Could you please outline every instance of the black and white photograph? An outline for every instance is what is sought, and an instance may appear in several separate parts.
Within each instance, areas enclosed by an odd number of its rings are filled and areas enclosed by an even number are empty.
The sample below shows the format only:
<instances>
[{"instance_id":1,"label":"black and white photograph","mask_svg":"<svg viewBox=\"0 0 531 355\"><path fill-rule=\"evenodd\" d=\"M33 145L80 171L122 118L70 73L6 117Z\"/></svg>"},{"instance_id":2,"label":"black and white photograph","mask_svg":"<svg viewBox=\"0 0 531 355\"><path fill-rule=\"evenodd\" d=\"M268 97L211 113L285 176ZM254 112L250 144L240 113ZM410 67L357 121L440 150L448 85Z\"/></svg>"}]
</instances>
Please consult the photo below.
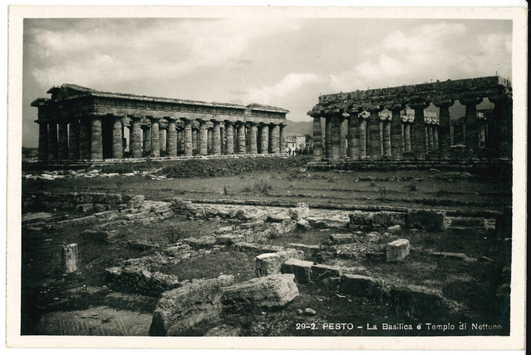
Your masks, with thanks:
<instances>
[{"instance_id":1,"label":"black and white photograph","mask_svg":"<svg viewBox=\"0 0 531 355\"><path fill-rule=\"evenodd\" d=\"M524 345L525 295L527 100L527 8L519 7L445 9L431 8L281 8L77 7L10 7L10 96L8 120L8 233L7 334L9 347L119 347L133 340L141 347L158 347L361 348L521 349Z\"/></svg>"}]
</instances>

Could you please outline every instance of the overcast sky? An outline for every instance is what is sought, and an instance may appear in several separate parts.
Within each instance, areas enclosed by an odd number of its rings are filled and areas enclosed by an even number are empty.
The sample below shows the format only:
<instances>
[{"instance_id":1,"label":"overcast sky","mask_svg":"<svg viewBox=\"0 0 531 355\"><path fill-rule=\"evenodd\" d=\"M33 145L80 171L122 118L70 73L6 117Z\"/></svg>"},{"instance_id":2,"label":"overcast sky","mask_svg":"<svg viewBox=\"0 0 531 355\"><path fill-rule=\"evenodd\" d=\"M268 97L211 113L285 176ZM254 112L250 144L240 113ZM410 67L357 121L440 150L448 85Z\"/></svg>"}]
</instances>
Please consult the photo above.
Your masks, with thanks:
<instances>
[{"instance_id":1,"label":"overcast sky","mask_svg":"<svg viewBox=\"0 0 531 355\"><path fill-rule=\"evenodd\" d=\"M253 102L277 106L290 110L289 120L299 121L311 119L306 114L317 102L320 94L422 83L432 81L498 75L511 79L512 39L512 22L495 20L427 20L365 19L234 19L25 19L24 26L23 146L36 147L38 138L37 109L29 106L36 97L49 97L46 91L54 85L69 83L89 87L97 90L197 100L248 104Z\"/></svg>"}]
</instances>

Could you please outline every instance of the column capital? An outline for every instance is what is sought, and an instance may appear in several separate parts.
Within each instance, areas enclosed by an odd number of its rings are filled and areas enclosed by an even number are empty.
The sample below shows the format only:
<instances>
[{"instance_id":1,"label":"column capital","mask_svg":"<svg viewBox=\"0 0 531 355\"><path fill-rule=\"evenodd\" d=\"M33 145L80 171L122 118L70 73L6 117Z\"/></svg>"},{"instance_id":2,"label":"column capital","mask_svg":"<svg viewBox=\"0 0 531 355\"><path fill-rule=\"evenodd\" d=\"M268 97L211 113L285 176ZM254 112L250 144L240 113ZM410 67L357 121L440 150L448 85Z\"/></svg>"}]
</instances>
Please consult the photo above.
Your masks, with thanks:
<instances>
[{"instance_id":1,"label":"column capital","mask_svg":"<svg viewBox=\"0 0 531 355\"><path fill-rule=\"evenodd\" d=\"M171 121L175 122L179 119L173 116L165 116L164 119L165 119L169 122Z\"/></svg>"},{"instance_id":2,"label":"column capital","mask_svg":"<svg viewBox=\"0 0 531 355\"><path fill-rule=\"evenodd\" d=\"M312 111L308 111L307 114L308 115L312 117L317 118L321 117L322 115L321 111L316 111L310 110Z\"/></svg>"},{"instance_id":3,"label":"column capital","mask_svg":"<svg viewBox=\"0 0 531 355\"><path fill-rule=\"evenodd\" d=\"M430 106L428 101L417 101L415 102L409 102L407 105L411 108L415 110L421 109L423 110Z\"/></svg>"},{"instance_id":4,"label":"column capital","mask_svg":"<svg viewBox=\"0 0 531 355\"><path fill-rule=\"evenodd\" d=\"M433 104L437 107L449 107L453 105L455 101L454 99L446 98L443 99L435 100L434 99Z\"/></svg>"},{"instance_id":5,"label":"column capital","mask_svg":"<svg viewBox=\"0 0 531 355\"><path fill-rule=\"evenodd\" d=\"M508 94L504 93L503 94L493 95L489 96L488 99L490 102L495 104L498 103L508 102L508 101L512 100L512 94Z\"/></svg>"},{"instance_id":6,"label":"column capital","mask_svg":"<svg viewBox=\"0 0 531 355\"><path fill-rule=\"evenodd\" d=\"M471 105L476 105L480 104L483 100L481 97L472 97L468 98L461 98L459 101L461 104L466 106Z\"/></svg>"},{"instance_id":7,"label":"column capital","mask_svg":"<svg viewBox=\"0 0 531 355\"><path fill-rule=\"evenodd\" d=\"M364 110L362 111L358 114L358 117L363 120L367 120L370 116L370 112L365 110Z\"/></svg>"},{"instance_id":8,"label":"column capital","mask_svg":"<svg viewBox=\"0 0 531 355\"><path fill-rule=\"evenodd\" d=\"M393 103L383 106L386 107L384 108L390 111L401 111L405 109L406 108L406 104L402 103Z\"/></svg>"},{"instance_id":9,"label":"column capital","mask_svg":"<svg viewBox=\"0 0 531 355\"><path fill-rule=\"evenodd\" d=\"M384 109L382 105L370 105L366 107L365 106L365 110L371 113L375 112L379 112L383 110Z\"/></svg>"}]
</instances>

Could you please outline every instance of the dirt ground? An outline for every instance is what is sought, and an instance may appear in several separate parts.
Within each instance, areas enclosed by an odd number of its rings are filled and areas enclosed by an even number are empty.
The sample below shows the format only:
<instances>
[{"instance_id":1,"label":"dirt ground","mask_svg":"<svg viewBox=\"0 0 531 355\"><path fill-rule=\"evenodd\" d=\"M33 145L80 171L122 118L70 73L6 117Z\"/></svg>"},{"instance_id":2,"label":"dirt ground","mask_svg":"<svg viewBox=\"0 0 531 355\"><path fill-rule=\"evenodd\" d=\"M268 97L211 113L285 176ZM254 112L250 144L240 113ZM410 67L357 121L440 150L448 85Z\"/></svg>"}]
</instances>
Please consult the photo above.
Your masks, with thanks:
<instances>
[{"instance_id":1,"label":"dirt ground","mask_svg":"<svg viewBox=\"0 0 531 355\"><path fill-rule=\"evenodd\" d=\"M23 180L23 194L41 191L58 192L98 192L143 194L148 200L160 200L178 197L189 199L231 199L302 202L317 204L383 205L396 207L431 206L452 209L501 211L503 205L511 205L511 186L506 182L483 176L449 179L441 179L438 172L428 171L362 172L314 172L297 169L293 171L250 173L237 176L209 178L184 178L158 181L141 176L123 176L46 181L40 180ZM39 334L44 328L36 328L40 320L48 316L63 317L55 312L91 310L95 307L107 307L143 315L137 318L128 316L132 327L142 334L157 299L140 295L129 299L109 296L113 291L104 276L104 269L116 265L118 261L150 254L179 238L208 235L220 227L220 221L188 221L176 217L151 225L132 225L121 230L123 243L109 244L80 237L80 233L90 227L86 225L68 226L60 230L22 231L22 334ZM470 323L492 322L493 316L502 319L503 330L497 331L469 331L466 335L494 334L505 335L508 331L508 309L501 309L489 303L500 281L502 269L488 265L506 265L510 257L510 245L502 245L491 236L470 231L461 232L449 231L441 233L406 231L400 237L409 239L413 247L449 252L462 252L473 258L487 258L495 263L469 263L449 258L437 258L413 251L404 263L390 264L368 259L362 262L345 259L326 261L331 265L348 266L363 266L369 274L395 284L412 283L429 287L445 287L454 300L464 302L471 311L461 318L430 320L435 323L466 321ZM380 301L340 294L334 291L299 284L300 295L283 309L257 310L244 314L224 314L222 320L224 324L241 328L242 335L257 336L331 336L412 335L408 330L383 330L381 324L424 324L422 330L414 335L450 335L442 331L430 330L425 324L428 320L398 314ZM227 250L206 256L164 271L180 275L183 279L216 277L220 274L234 274L239 282L253 277L254 254ZM296 231L268 242L275 245L298 243L313 245L327 242L331 232L327 230L313 230L309 232ZM61 271L61 245L78 242L81 257L81 270L68 276ZM202 335L215 324L200 324L186 335ZM353 329L330 329L324 325L331 322L353 324ZM135 247L135 241L148 241L159 246L146 251ZM58 218L62 214L74 215L72 211L52 211ZM128 335L126 331L107 332L111 335ZM369 330L369 324L379 324L379 330ZM465 335L455 331L452 336ZM84 334L81 327L76 332ZM51 328L45 331L57 332Z\"/></svg>"}]
</instances>

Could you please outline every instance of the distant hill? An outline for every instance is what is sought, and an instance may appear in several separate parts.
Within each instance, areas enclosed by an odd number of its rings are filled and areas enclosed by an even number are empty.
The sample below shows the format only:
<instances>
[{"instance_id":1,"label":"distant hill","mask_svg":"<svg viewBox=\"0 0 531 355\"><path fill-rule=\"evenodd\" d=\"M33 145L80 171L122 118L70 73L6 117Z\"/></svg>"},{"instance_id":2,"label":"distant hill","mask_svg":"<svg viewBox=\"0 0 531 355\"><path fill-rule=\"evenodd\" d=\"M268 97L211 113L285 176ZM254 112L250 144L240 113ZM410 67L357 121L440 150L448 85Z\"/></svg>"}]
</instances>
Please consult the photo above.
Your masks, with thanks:
<instances>
[{"instance_id":1,"label":"distant hill","mask_svg":"<svg viewBox=\"0 0 531 355\"><path fill-rule=\"evenodd\" d=\"M312 134L313 126L313 121L293 121L287 120L287 124L288 124L284 130L284 131L286 135L297 134Z\"/></svg>"}]
</instances>

